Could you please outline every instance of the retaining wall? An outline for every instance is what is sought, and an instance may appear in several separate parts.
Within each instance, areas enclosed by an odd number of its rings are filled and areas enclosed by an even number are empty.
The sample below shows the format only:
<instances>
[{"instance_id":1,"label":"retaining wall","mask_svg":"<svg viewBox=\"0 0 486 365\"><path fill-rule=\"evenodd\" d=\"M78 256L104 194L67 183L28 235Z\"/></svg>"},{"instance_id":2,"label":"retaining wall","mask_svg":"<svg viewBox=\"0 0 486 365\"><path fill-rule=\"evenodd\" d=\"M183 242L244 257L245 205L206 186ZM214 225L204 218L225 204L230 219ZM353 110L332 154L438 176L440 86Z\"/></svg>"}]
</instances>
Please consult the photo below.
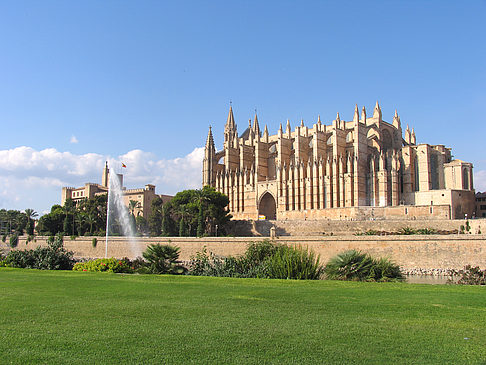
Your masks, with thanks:
<instances>
[{"instance_id":1,"label":"retaining wall","mask_svg":"<svg viewBox=\"0 0 486 365\"><path fill-rule=\"evenodd\" d=\"M325 263L333 256L346 250L353 249L365 251L376 256L388 256L405 269L462 269L465 265L469 264L486 268L486 235L458 235L441 235L381 236L357 236L291 237L287 236L276 238L277 242L288 244L297 244L309 248L321 256L321 262ZM180 247L180 259L186 261L192 256L206 248L217 255L228 256L234 256L242 254L245 250L249 242L265 239L264 237L236 237L187 238L175 237L137 238L136 247L132 248L127 240L123 237L109 238L108 245L108 257L121 258L125 257L134 258L140 255L147 246L154 243L171 244ZM92 237L80 237L75 240L65 237L64 244L67 249L73 251L76 257L96 258L105 256L105 242L104 237L99 237L96 248L92 246ZM31 242L26 245L26 237L20 237L17 249L29 249L38 246L45 246L47 237L36 237L36 242ZM3 242L0 246L1 250L9 250Z\"/></svg>"},{"instance_id":2,"label":"retaining wall","mask_svg":"<svg viewBox=\"0 0 486 365\"><path fill-rule=\"evenodd\" d=\"M460 231L461 226L466 226L466 220L436 219L438 220L363 220L359 221L349 220L289 220L265 221L231 220L229 226L229 233L237 237L246 236L270 236L270 227L275 227L277 236L315 236L332 235L347 236L365 232L369 230L392 232L397 232L400 228L409 227L414 229L429 228L441 231L451 231L455 230ZM470 226L470 233L475 234L486 233L486 219L473 219L468 221Z\"/></svg>"}]
</instances>

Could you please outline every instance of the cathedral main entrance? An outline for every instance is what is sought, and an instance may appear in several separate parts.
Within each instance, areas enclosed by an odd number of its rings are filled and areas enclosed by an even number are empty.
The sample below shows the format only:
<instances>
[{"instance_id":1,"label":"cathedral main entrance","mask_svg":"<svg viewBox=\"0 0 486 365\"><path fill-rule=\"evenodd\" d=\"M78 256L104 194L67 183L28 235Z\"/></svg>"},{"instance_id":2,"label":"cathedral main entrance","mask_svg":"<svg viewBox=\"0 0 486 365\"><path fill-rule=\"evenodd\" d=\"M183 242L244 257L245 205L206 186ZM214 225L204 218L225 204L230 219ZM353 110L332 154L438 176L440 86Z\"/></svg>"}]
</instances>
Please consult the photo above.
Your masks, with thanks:
<instances>
[{"instance_id":1,"label":"cathedral main entrance","mask_svg":"<svg viewBox=\"0 0 486 365\"><path fill-rule=\"evenodd\" d=\"M276 204L275 200L272 195L268 192L266 192L262 197L259 204L259 215L263 215L265 216L267 220L275 220L276 218Z\"/></svg>"}]
</instances>

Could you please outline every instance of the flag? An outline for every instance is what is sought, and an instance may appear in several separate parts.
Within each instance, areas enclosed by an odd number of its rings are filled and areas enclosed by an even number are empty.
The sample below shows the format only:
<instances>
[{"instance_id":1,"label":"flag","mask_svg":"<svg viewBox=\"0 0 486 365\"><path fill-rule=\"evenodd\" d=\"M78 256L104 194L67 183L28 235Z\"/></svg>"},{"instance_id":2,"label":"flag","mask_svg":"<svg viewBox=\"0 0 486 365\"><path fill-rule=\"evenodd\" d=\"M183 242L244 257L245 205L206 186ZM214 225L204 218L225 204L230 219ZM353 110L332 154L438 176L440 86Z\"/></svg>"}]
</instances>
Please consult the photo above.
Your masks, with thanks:
<instances>
[{"instance_id":1,"label":"flag","mask_svg":"<svg viewBox=\"0 0 486 365\"><path fill-rule=\"evenodd\" d=\"M126 166L123 162L122 164L122 168L126 168Z\"/></svg>"}]
</instances>

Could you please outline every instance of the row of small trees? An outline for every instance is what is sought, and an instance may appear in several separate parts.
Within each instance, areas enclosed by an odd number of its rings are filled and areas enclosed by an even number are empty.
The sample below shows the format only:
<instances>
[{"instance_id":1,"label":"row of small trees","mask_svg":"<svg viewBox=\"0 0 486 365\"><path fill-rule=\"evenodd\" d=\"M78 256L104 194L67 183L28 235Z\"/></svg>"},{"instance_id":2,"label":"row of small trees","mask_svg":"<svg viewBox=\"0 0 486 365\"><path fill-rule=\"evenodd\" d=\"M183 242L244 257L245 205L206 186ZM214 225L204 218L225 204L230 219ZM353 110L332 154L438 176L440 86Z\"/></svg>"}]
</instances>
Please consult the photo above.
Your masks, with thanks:
<instances>
[{"instance_id":1,"label":"row of small trees","mask_svg":"<svg viewBox=\"0 0 486 365\"><path fill-rule=\"evenodd\" d=\"M34 234L34 220L39 214L32 209L27 209L23 212L16 210L10 210L0 209L0 233L2 236L17 235L22 235L24 232L30 235Z\"/></svg>"},{"instance_id":2,"label":"row of small trees","mask_svg":"<svg viewBox=\"0 0 486 365\"><path fill-rule=\"evenodd\" d=\"M155 198L151 204L151 213L147 219L142 216L135 217L135 212L140 207L137 201L130 201L128 208L132 224L139 235L164 236L205 236L225 234L225 226L231 217L226 207L229 202L228 197L218 192L214 188L207 186L201 189L185 190L176 194L172 200L164 204L160 197ZM82 200L76 204L73 200L67 199L64 206L54 205L49 213L40 217L36 229L39 234L52 236L60 233L69 236L104 235L106 231L107 207L107 195L105 194ZM16 211L7 211L4 215L9 214L10 224L13 228L3 233L9 235L15 232L22 234L26 228L29 235L34 233L34 219L38 214L28 209L23 213ZM116 220L110 224L110 234L121 234L121 223Z\"/></svg>"},{"instance_id":3,"label":"row of small trees","mask_svg":"<svg viewBox=\"0 0 486 365\"><path fill-rule=\"evenodd\" d=\"M185 190L176 194L173 199L164 205L160 201L154 200L152 204L152 212L149 218L149 226L150 234L156 236L211 236L225 233L224 229L231 216L226 208L229 202L228 196L222 194L211 187L207 186L199 190Z\"/></svg>"}]
</instances>

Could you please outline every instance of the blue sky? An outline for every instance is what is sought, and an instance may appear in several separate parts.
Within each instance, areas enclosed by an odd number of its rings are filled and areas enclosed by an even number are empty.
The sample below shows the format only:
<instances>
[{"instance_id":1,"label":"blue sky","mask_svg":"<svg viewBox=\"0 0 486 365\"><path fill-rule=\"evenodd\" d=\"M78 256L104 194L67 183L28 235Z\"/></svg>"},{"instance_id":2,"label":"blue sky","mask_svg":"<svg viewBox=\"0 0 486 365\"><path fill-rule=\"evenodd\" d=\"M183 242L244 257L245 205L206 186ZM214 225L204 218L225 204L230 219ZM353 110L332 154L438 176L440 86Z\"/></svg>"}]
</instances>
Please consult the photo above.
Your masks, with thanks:
<instances>
[{"instance_id":1,"label":"blue sky","mask_svg":"<svg viewBox=\"0 0 486 365\"><path fill-rule=\"evenodd\" d=\"M31 206L41 213L60 201L60 186L77 186L88 181L99 182L103 161L128 161L125 181L129 188L155 182L158 193L174 193L181 189L200 186L200 159L209 124L213 126L217 147L221 147L223 130L230 99L233 104L236 121L242 132L257 108L260 124L268 124L270 134L276 133L279 123L290 119L292 127L303 118L309 126L320 116L327 123L339 112L342 119L351 120L355 103L371 112L376 100L380 102L385 120L391 120L396 107L404 123L414 127L419 143L442 144L452 147L454 156L474 164L477 190L486 190L486 160L484 144L486 132L486 50L486 1L303 1L172 1L46 1L2 1L0 6L0 121L3 127L0 150L0 208L24 209Z\"/></svg>"}]
</instances>

